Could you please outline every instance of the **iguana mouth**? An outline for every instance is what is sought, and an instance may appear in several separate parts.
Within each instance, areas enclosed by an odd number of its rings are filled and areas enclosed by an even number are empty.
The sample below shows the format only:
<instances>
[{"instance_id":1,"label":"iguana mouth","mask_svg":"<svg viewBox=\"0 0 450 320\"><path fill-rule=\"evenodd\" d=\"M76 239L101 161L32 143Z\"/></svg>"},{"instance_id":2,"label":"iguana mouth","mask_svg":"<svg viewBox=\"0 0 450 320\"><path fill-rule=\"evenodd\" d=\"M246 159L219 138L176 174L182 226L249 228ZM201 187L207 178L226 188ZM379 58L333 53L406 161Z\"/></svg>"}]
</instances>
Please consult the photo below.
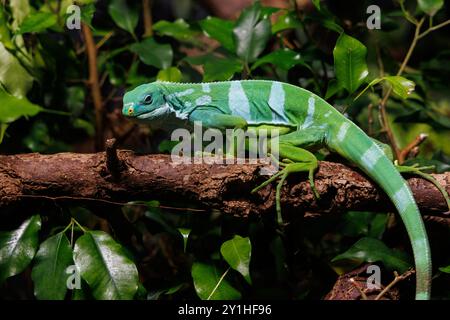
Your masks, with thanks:
<instances>
[{"instance_id":1,"label":"iguana mouth","mask_svg":"<svg viewBox=\"0 0 450 320\"><path fill-rule=\"evenodd\" d=\"M172 113L172 109L167 103L158 108L149 112L143 113L139 115L136 116L137 119L142 119L140 120L151 118L155 119L170 113L171 111Z\"/></svg>"}]
</instances>

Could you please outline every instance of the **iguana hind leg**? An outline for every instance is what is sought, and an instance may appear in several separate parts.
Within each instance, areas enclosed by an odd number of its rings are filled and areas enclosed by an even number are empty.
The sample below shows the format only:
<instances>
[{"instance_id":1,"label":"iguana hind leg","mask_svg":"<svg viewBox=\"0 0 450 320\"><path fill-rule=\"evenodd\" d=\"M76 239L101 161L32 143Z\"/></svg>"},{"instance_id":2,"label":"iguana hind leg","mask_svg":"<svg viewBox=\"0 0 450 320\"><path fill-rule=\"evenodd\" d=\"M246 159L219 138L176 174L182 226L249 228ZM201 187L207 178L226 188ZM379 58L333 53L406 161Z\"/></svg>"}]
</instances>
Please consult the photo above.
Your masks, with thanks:
<instances>
[{"instance_id":1,"label":"iguana hind leg","mask_svg":"<svg viewBox=\"0 0 450 320\"><path fill-rule=\"evenodd\" d=\"M427 173L423 172L423 170L435 169L434 168L434 166L425 166L421 167L420 168L418 164L415 164L410 166L398 165L396 160L396 162L394 163L397 169L400 173L414 174L419 176L427 180L433 184L440 192L443 196L446 202L448 210L449 213L450 211L450 199L449 195L443 186L431 175Z\"/></svg>"},{"instance_id":2,"label":"iguana hind leg","mask_svg":"<svg viewBox=\"0 0 450 320\"><path fill-rule=\"evenodd\" d=\"M284 168L256 188L251 191L253 193L266 186L280 177L281 177L276 189L276 204L277 220L280 225L282 225L283 221L281 213L281 189L285 180L291 173L302 172L308 172L308 178L312 189L316 198L320 198L315 186L313 176L314 172L318 166L317 158L310 152L304 149L289 144L281 143L279 145L279 155L282 160L279 165Z\"/></svg>"}]
</instances>

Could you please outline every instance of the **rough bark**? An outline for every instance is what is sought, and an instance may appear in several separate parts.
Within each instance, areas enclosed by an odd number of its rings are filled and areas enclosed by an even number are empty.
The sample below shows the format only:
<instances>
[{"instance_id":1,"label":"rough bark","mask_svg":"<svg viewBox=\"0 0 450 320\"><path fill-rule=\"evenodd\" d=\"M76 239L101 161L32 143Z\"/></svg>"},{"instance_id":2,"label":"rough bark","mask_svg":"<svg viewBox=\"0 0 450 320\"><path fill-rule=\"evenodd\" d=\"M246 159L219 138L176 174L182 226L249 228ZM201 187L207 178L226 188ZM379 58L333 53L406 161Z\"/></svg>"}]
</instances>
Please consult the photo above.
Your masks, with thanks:
<instances>
[{"instance_id":1,"label":"rough bark","mask_svg":"<svg viewBox=\"0 0 450 320\"><path fill-rule=\"evenodd\" d=\"M25 205L29 207L38 202L49 201L53 203L69 202L76 203L106 201L122 203L133 200L157 199L170 205L177 199L204 209L219 208L223 213L244 217L252 214L261 215L274 211L274 184L261 190L256 194L251 194L250 190L268 178L260 173L264 164L174 164L169 155L137 155L130 151L107 150L106 153L83 154L65 153L49 155L34 154L0 155L0 209L13 209ZM305 214L309 215L339 213L348 210L394 210L384 193L361 173L342 164L323 161L315 175L316 186L320 194L320 199L316 201L304 174L295 175L290 178L283 189L282 200L285 214ZM409 178L408 180L417 202L423 213L445 216L443 213L447 210L444 199L437 189L429 182L420 178ZM433 175L450 192L450 173Z\"/></svg>"}]
</instances>

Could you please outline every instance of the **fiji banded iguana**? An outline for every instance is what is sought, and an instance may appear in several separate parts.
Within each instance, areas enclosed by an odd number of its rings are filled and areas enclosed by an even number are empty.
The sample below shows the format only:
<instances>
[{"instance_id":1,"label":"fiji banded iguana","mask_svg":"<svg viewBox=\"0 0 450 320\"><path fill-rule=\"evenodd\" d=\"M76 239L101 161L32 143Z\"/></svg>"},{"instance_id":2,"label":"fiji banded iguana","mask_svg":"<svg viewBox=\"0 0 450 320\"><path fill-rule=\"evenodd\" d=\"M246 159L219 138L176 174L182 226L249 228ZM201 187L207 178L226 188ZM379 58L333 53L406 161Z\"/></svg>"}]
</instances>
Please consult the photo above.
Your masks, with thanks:
<instances>
[{"instance_id":1,"label":"fiji banded iguana","mask_svg":"<svg viewBox=\"0 0 450 320\"><path fill-rule=\"evenodd\" d=\"M279 154L283 168L255 190L280 177L276 195L277 212L280 219L280 192L283 182L290 173L299 172L308 172L311 185L316 195L313 178L313 174L318 165L316 157L306 149L314 147L325 147L354 163L370 177L379 184L395 205L407 230L412 246L416 270L416 299L429 299L431 287L431 255L425 227L409 186L377 143L363 132L359 127L318 96L302 88L282 82L262 80L247 80L206 83L182 83L156 82L142 85L125 94L123 101L123 114L127 117L163 128L191 128L194 121L201 121L204 127L222 130L240 128L257 130L262 127L279 131Z\"/></svg>"}]
</instances>

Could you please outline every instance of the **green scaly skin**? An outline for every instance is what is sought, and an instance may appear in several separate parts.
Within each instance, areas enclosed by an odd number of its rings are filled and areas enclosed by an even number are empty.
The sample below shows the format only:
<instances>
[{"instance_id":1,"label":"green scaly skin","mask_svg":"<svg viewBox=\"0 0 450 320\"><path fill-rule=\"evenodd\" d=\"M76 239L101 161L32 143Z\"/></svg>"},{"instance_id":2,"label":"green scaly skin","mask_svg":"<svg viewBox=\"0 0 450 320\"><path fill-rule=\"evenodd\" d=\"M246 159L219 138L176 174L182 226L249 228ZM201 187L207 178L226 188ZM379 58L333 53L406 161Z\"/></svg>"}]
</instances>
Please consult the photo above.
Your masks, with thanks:
<instances>
[{"instance_id":1,"label":"green scaly skin","mask_svg":"<svg viewBox=\"0 0 450 320\"><path fill-rule=\"evenodd\" d=\"M281 186L288 175L294 172L308 172L311 185L316 193L313 182L313 174L317 166L317 159L307 149L319 147L325 147L354 163L382 187L395 205L404 223L412 245L416 269L416 300L429 299L431 287L431 258L427 234L419 211L409 187L393 164L386 156L378 145L357 126L346 118L320 97L304 89L289 84L273 81L257 80L205 83L182 83L156 82L142 85L125 94L124 99L123 114L129 118L168 130L179 128L192 128L193 121L201 121L204 127L220 129L253 128L266 128L279 129L279 152L284 168L267 182L263 186L277 178L282 178L277 187L277 214L281 221L280 196Z\"/></svg>"}]
</instances>

